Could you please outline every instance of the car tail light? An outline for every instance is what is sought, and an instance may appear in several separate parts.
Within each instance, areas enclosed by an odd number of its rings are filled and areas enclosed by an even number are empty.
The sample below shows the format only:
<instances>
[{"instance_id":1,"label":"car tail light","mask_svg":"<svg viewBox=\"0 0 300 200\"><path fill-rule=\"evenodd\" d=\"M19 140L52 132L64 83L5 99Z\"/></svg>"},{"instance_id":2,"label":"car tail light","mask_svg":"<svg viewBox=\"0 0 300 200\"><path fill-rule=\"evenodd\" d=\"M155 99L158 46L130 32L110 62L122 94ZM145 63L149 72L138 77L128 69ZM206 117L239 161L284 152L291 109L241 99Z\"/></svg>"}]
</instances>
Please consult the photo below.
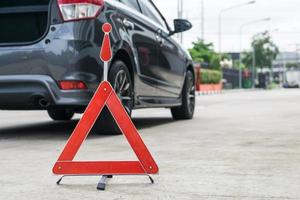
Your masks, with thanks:
<instances>
[{"instance_id":1,"label":"car tail light","mask_svg":"<svg viewBox=\"0 0 300 200\"><path fill-rule=\"evenodd\" d=\"M60 11L64 21L70 21L84 19L94 18L99 15L100 11L104 4L104 0L57 0L59 7Z\"/></svg>"},{"instance_id":2,"label":"car tail light","mask_svg":"<svg viewBox=\"0 0 300 200\"><path fill-rule=\"evenodd\" d=\"M81 81L59 81L59 83L60 89L65 90L83 90L88 89L85 83Z\"/></svg>"}]
</instances>

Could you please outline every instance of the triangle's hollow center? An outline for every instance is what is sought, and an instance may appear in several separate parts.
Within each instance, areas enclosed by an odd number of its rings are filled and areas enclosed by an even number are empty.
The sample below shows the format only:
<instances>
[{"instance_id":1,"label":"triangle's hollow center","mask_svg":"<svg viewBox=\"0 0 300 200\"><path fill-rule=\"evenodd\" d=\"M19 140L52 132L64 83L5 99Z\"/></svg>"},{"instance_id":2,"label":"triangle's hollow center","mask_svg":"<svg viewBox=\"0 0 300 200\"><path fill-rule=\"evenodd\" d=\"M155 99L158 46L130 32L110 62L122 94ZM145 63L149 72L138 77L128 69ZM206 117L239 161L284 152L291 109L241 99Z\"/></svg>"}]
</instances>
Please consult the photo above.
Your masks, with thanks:
<instances>
[{"instance_id":1,"label":"triangle's hollow center","mask_svg":"<svg viewBox=\"0 0 300 200\"><path fill-rule=\"evenodd\" d=\"M122 133L112 114L109 110L107 106L105 106L99 116L89 134L94 136L93 137L89 137L85 140L75 156L74 161L79 161L86 160L92 161L96 160L115 161L138 161L138 160L127 140Z\"/></svg>"}]
</instances>

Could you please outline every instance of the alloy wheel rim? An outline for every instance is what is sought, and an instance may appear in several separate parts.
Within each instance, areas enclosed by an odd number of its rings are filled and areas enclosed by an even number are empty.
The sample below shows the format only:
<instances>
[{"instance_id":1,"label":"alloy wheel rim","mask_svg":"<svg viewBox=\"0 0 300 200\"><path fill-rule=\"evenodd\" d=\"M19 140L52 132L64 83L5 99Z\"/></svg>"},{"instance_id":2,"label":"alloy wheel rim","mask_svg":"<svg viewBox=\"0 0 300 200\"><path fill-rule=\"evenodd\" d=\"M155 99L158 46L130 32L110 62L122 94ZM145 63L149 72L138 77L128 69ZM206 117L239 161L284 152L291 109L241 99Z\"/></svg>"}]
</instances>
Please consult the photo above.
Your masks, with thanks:
<instances>
[{"instance_id":1,"label":"alloy wheel rim","mask_svg":"<svg viewBox=\"0 0 300 200\"><path fill-rule=\"evenodd\" d=\"M113 86L115 91L122 103L128 113L132 112L131 111L132 93L132 87L130 79L127 75L127 73L122 69L117 73L115 77L114 86Z\"/></svg>"},{"instance_id":2,"label":"alloy wheel rim","mask_svg":"<svg viewBox=\"0 0 300 200\"><path fill-rule=\"evenodd\" d=\"M195 85L193 77L189 76L188 81L188 104L190 112L193 112L195 107Z\"/></svg>"}]
</instances>

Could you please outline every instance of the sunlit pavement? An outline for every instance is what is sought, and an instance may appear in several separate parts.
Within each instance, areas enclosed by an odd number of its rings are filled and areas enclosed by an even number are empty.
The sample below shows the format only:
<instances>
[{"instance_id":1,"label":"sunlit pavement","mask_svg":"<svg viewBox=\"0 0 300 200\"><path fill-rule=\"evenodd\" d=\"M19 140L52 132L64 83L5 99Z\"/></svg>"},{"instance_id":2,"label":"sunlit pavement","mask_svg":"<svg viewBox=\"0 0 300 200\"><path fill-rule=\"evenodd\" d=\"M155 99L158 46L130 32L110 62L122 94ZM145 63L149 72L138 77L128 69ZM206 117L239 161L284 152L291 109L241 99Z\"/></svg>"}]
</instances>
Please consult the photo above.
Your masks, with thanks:
<instances>
[{"instance_id":1,"label":"sunlit pavement","mask_svg":"<svg viewBox=\"0 0 300 200\"><path fill-rule=\"evenodd\" d=\"M155 184L151 185L146 177L141 176L119 177L114 177L109 183L106 191L102 192L95 190L99 177L69 177L64 179L60 187L55 184L59 177L52 175L51 169L77 121L57 123L51 122L45 112L28 112L0 111L0 199L31 199L131 199L264 199L300 199L300 90L288 90L233 92L209 96L198 96L195 120L176 122L172 120L168 109L159 109L139 110L134 113L135 123L139 129L142 136L156 160L160 168L160 175L154 176ZM76 160L135 160L134 156L123 136L103 136L93 133L88 139L77 156Z\"/></svg>"}]
</instances>

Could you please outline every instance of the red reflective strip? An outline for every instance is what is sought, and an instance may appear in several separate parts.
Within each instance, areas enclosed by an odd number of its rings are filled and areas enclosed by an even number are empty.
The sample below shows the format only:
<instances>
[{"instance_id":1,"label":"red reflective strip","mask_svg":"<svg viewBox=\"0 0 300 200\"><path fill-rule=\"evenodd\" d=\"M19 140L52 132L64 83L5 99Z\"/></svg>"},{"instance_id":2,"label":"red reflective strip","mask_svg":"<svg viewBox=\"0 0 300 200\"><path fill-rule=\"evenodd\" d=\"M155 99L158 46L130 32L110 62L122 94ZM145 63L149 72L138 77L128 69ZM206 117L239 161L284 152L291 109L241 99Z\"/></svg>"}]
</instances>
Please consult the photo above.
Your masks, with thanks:
<instances>
[{"instance_id":1,"label":"red reflective strip","mask_svg":"<svg viewBox=\"0 0 300 200\"><path fill-rule=\"evenodd\" d=\"M85 139L95 123L103 108L107 99L111 93L112 92L112 88L109 83L105 82L107 83L102 83L97 90L90 103L86 109L84 114L78 123L67 143L61 155L58 160L59 161L72 161L74 158L81 145Z\"/></svg>"},{"instance_id":2,"label":"red reflective strip","mask_svg":"<svg viewBox=\"0 0 300 200\"><path fill-rule=\"evenodd\" d=\"M96 175L100 174L103 175L111 175L116 174L120 175L137 174L145 174L144 170L141 165L140 162L136 161L124 161L96 162L80 162L74 161L72 162L57 162L54 167L53 170L54 173L60 175Z\"/></svg>"},{"instance_id":3,"label":"red reflective strip","mask_svg":"<svg viewBox=\"0 0 300 200\"><path fill-rule=\"evenodd\" d=\"M155 162L151 154L144 143L138 132L136 128L126 111L118 97L113 90L112 93L107 101L107 105L119 127L124 134L139 160L142 164L144 167L146 172L150 174L153 174L158 173L158 167Z\"/></svg>"},{"instance_id":4,"label":"red reflective strip","mask_svg":"<svg viewBox=\"0 0 300 200\"><path fill-rule=\"evenodd\" d=\"M62 4L73 4L86 3L93 4L97 5L102 6L104 5L104 1L102 0L57 0L57 1L59 5Z\"/></svg>"}]
</instances>

